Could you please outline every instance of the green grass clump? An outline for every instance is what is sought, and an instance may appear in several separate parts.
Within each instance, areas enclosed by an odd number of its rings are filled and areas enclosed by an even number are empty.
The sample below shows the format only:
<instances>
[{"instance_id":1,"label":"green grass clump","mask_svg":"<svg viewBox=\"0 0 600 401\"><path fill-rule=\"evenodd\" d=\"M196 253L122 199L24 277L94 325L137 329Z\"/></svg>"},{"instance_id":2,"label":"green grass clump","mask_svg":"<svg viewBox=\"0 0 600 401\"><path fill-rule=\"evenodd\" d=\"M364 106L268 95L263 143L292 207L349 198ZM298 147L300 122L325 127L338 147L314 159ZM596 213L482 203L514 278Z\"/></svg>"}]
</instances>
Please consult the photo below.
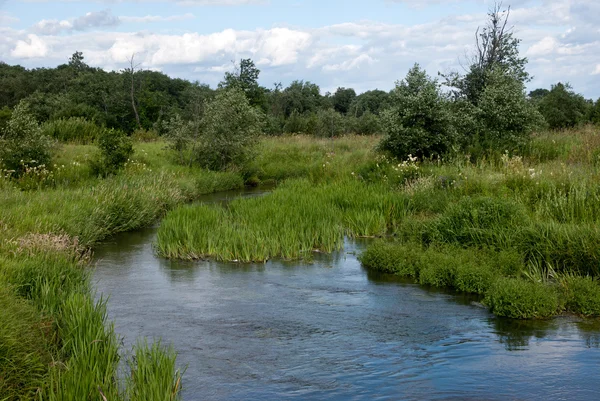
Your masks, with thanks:
<instances>
[{"instance_id":1,"label":"green grass clump","mask_svg":"<svg viewBox=\"0 0 600 401\"><path fill-rule=\"evenodd\" d=\"M38 388L44 385L49 365L52 360L52 354L49 349L49 343L53 340L49 337L51 322L43 319L39 311L29 302L19 297L11 291L9 287L0 286L0 397L4 400L33 399Z\"/></svg>"},{"instance_id":2,"label":"green grass clump","mask_svg":"<svg viewBox=\"0 0 600 401\"><path fill-rule=\"evenodd\" d=\"M247 262L263 261L276 257L287 259L310 259L313 251L331 252L342 247L344 235L354 237L383 235L407 214L410 204L402 194L388 191L383 186L369 185L356 180L346 180L331 184L314 185L305 180L288 181L270 194L259 198L233 200L226 209L219 205L198 205L174 210L165 217L158 232L156 249L160 255L171 258L196 259L212 257L221 260Z\"/></svg>"},{"instance_id":3,"label":"green grass clump","mask_svg":"<svg viewBox=\"0 0 600 401\"><path fill-rule=\"evenodd\" d=\"M574 313L585 316L600 316L600 286L597 281L590 277L568 276L564 279L564 284L566 288L567 296L566 306L568 310Z\"/></svg>"},{"instance_id":4,"label":"green grass clump","mask_svg":"<svg viewBox=\"0 0 600 401\"><path fill-rule=\"evenodd\" d=\"M540 264L553 265L558 272L595 276L600 275L600 228L595 225L560 224L551 222L544 222L533 225L522 230L517 245L526 260Z\"/></svg>"},{"instance_id":5,"label":"green grass clump","mask_svg":"<svg viewBox=\"0 0 600 401\"><path fill-rule=\"evenodd\" d=\"M492 313L501 316L518 319L545 318L555 315L561 308L558 291L553 285L513 278L499 278L492 284L485 297L484 302L490 309Z\"/></svg>"},{"instance_id":6,"label":"green grass clump","mask_svg":"<svg viewBox=\"0 0 600 401\"><path fill-rule=\"evenodd\" d=\"M105 128L97 125L93 122L80 117L72 117L68 118L62 118L44 123L41 128L44 134L57 140L63 142L68 142L82 144L88 144L94 142L102 133Z\"/></svg>"},{"instance_id":7,"label":"green grass clump","mask_svg":"<svg viewBox=\"0 0 600 401\"><path fill-rule=\"evenodd\" d=\"M132 401L158 400L171 401L180 400L181 380L181 372L176 369L176 353L172 347L163 347L159 341L150 345L144 340L138 342L134 348L134 357L130 364L130 374L127 381L127 400Z\"/></svg>"}]
</instances>

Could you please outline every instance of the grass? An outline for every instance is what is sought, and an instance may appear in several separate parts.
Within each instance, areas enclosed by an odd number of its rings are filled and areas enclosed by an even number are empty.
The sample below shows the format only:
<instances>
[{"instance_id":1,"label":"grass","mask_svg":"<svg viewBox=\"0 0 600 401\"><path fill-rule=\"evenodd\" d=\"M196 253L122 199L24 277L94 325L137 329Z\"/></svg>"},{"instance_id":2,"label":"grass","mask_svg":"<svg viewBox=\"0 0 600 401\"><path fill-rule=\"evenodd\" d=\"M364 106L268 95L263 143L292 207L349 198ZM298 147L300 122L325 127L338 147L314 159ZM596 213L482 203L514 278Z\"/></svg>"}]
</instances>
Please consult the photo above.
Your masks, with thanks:
<instances>
[{"instance_id":1,"label":"grass","mask_svg":"<svg viewBox=\"0 0 600 401\"><path fill-rule=\"evenodd\" d=\"M288 181L270 194L259 198L234 200L227 206L200 204L177 209L169 213L162 222L158 232L156 248L160 255L171 258L198 259L211 257L218 260L248 262L264 261L276 257L287 259L310 259L313 251L330 252L341 248L344 236L381 236L402 219L410 206L406 196L387 191L380 187L355 180L348 179L331 184L314 184L307 180Z\"/></svg>"},{"instance_id":2,"label":"grass","mask_svg":"<svg viewBox=\"0 0 600 401\"><path fill-rule=\"evenodd\" d=\"M48 171L37 171L19 181L0 179L0 400L51 399L165 400L178 398L181 382L173 349L157 343L138 342L130 357L128 373L122 378L116 371L124 356L112 326L107 320L105 300L95 302L86 267L92 246L117 232L139 229L164 217L155 249L163 256L192 259L212 257L220 260L261 261L273 258L310 259L314 251L329 252L342 247L344 236L379 237L360 257L365 268L414 278L420 284L479 294L494 314L516 318L542 318L565 312L588 316L600 316L600 231L600 132L588 127L578 130L537 135L522 157L503 155L471 163L469 156L421 162L392 160L371 152L379 138L349 136L333 140L296 136L263 139L257 159L242 170L217 173L176 164L160 140L135 144L135 154L120 174L104 179L93 176L89 162L95 158L95 148L89 145L61 144ZM202 194L263 183L280 184L269 196L232 201L228 206L193 204Z\"/></svg>"},{"instance_id":3,"label":"grass","mask_svg":"<svg viewBox=\"0 0 600 401\"><path fill-rule=\"evenodd\" d=\"M176 355L172 348L157 343L149 344L143 341L136 345L128 362L130 369L125 378L117 375L117 367L123 358L119 340L107 319L105 300L95 302L86 267L89 261L90 249L97 243L118 232L133 230L152 224L173 208L193 201L203 194L243 187L245 183L281 182L289 178L310 176L317 180L333 182L342 175L351 176L351 168L372 156L369 150L371 138L349 137L338 140L314 140L304 137L287 137L276 140L267 138L262 145L262 152L257 162L241 171L211 172L195 167L177 165L162 141L135 143L135 154L118 175L104 179L93 176L90 164L97 152L95 146L69 143L57 146L52 165L16 181L0 178L0 324L0 400L33 399L65 400L72 399L147 400L178 399L181 386L181 372L176 369ZM368 232L378 229L382 223L369 212L355 217L349 224ZM247 245L241 241L240 252L246 252Z\"/></svg>"}]
</instances>

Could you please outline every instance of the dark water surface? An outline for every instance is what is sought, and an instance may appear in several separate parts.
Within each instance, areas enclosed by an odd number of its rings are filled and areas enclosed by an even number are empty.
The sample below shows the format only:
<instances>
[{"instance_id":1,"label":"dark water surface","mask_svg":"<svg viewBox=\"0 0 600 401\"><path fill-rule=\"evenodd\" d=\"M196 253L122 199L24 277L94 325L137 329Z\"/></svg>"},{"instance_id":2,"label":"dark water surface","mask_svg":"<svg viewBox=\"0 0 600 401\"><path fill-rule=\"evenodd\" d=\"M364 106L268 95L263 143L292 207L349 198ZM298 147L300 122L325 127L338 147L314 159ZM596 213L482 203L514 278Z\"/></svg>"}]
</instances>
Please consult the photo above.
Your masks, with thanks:
<instances>
[{"instance_id":1,"label":"dark water surface","mask_svg":"<svg viewBox=\"0 0 600 401\"><path fill-rule=\"evenodd\" d=\"M109 296L109 315L128 348L140 335L174 344L179 353L178 363L189 366L184 376L183 400L375 400L379 399L502 400L600 400L600 326L597 321L582 321L572 318L560 318L544 322L521 322L495 318L469 298L431 290L393 278L368 274L355 258L365 246L365 242L347 242L344 251L331 255L317 255L313 264L278 262L256 265L244 265L209 262L176 262L156 258L152 246L156 230L150 229L119 236L98 248L95 281L98 292Z\"/></svg>"}]
</instances>

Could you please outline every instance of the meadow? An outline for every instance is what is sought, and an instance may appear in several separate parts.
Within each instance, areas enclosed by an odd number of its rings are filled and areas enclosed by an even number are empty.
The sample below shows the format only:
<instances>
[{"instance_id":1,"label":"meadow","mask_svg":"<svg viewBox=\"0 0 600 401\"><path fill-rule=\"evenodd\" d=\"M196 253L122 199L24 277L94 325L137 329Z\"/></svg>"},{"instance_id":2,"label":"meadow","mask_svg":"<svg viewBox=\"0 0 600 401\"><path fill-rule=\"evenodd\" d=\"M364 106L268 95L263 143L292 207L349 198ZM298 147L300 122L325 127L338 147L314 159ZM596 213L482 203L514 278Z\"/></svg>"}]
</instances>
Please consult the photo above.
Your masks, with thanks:
<instances>
[{"instance_id":1,"label":"meadow","mask_svg":"<svg viewBox=\"0 0 600 401\"><path fill-rule=\"evenodd\" d=\"M131 350L123 350L106 313L106 299L96 300L90 281L90 262L94 245L119 232L134 230L161 221L155 250L161 257L262 263L273 258L310 260L315 252L329 252L342 248L344 237L369 237L372 245L360 256L365 269L411 278L418 284L480 295L483 303L496 315L514 318L545 318L567 312L590 317L600 315L600 287L596 279L600 272L600 131L590 128L538 134L520 155L499 154L475 160L464 154L441 160L395 160L375 152L378 136L348 136L332 139L297 136L261 138L256 158L243 169L219 172L178 165L163 141L135 142L135 153L118 174L104 178L94 176L90 164L98 149L86 144L62 144L56 152L53 169L28 171L18 179L0 178L0 372L0 400L35 399L162 400L179 398L181 374L173 349L164 344L141 341ZM234 200L226 206L196 202L202 194L239 188L245 185L277 185L272 192L260 197Z\"/></svg>"},{"instance_id":2,"label":"meadow","mask_svg":"<svg viewBox=\"0 0 600 401\"><path fill-rule=\"evenodd\" d=\"M339 156L334 151L328 154L319 174L287 180L270 194L259 198L234 200L228 206L197 204L185 206L167 213L159 230L156 247L158 254L170 258L193 259L213 258L224 261L261 262L274 258L310 260L314 252L330 252L341 248L344 237L378 237L361 257L364 268L412 278L419 284L481 295L483 303L496 315L514 318L545 318L564 313L592 316L600 316L600 287L596 280L600 272L600 186L600 142L598 129L587 127L579 130L541 133L518 155L504 153L473 160L467 155L458 155L447 160L394 160L375 153L356 164L336 160Z\"/></svg>"},{"instance_id":3,"label":"meadow","mask_svg":"<svg viewBox=\"0 0 600 401\"><path fill-rule=\"evenodd\" d=\"M105 299L96 300L90 281L90 263L94 245L119 232L134 230L153 224L169 210L194 201L203 194L240 188L247 184L277 184L290 177L322 177L322 165L327 165L328 153L337 152L343 165L349 168L351 159L358 163L368 159L375 138L349 137L335 141L315 140L304 137L292 137L284 139L264 139L256 162L245 171L214 172L199 168L178 165L163 141L136 142L134 155L117 175L101 178L94 175L90 166L98 150L92 145L63 143L56 149L52 167L27 170L19 179L10 179L5 173L0 180L0 332L0 399L79 400L162 400L179 399L181 371L176 364L176 354L170 346L141 340L132 350L121 350L120 341L107 317ZM343 174L342 169L329 175ZM124 365L126 374L119 372Z\"/></svg>"}]
</instances>

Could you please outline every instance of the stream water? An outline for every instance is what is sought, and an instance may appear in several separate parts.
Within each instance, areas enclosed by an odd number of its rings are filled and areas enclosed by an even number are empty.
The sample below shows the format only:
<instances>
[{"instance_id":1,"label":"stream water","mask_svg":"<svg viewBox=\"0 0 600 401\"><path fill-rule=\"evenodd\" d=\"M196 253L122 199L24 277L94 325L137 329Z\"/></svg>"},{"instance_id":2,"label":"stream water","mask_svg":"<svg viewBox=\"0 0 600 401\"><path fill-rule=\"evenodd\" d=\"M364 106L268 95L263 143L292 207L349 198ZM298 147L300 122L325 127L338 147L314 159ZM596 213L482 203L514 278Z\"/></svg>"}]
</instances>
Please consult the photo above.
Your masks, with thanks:
<instances>
[{"instance_id":1,"label":"stream water","mask_svg":"<svg viewBox=\"0 0 600 401\"><path fill-rule=\"evenodd\" d=\"M183 382L183 400L374 400L378 399L497 400L600 400L600 325L598 321L562 317L548 321L523 322L496 318L469 297L429 289L392 277L367 273L356 259L366 242L346 241L344 251L328 255L317 255L312 263L271 261L265 264L243 265L226 263L169 261L156 257L152 246L157 229L148 229L117 236L96 249L95 285L98 293L109 297L109 315L128 349L138 337L159 338L176 346L180 366L187 366ZM237 194L219 194L204 201L222 201Z\"/></svg>"}]
</instances>

